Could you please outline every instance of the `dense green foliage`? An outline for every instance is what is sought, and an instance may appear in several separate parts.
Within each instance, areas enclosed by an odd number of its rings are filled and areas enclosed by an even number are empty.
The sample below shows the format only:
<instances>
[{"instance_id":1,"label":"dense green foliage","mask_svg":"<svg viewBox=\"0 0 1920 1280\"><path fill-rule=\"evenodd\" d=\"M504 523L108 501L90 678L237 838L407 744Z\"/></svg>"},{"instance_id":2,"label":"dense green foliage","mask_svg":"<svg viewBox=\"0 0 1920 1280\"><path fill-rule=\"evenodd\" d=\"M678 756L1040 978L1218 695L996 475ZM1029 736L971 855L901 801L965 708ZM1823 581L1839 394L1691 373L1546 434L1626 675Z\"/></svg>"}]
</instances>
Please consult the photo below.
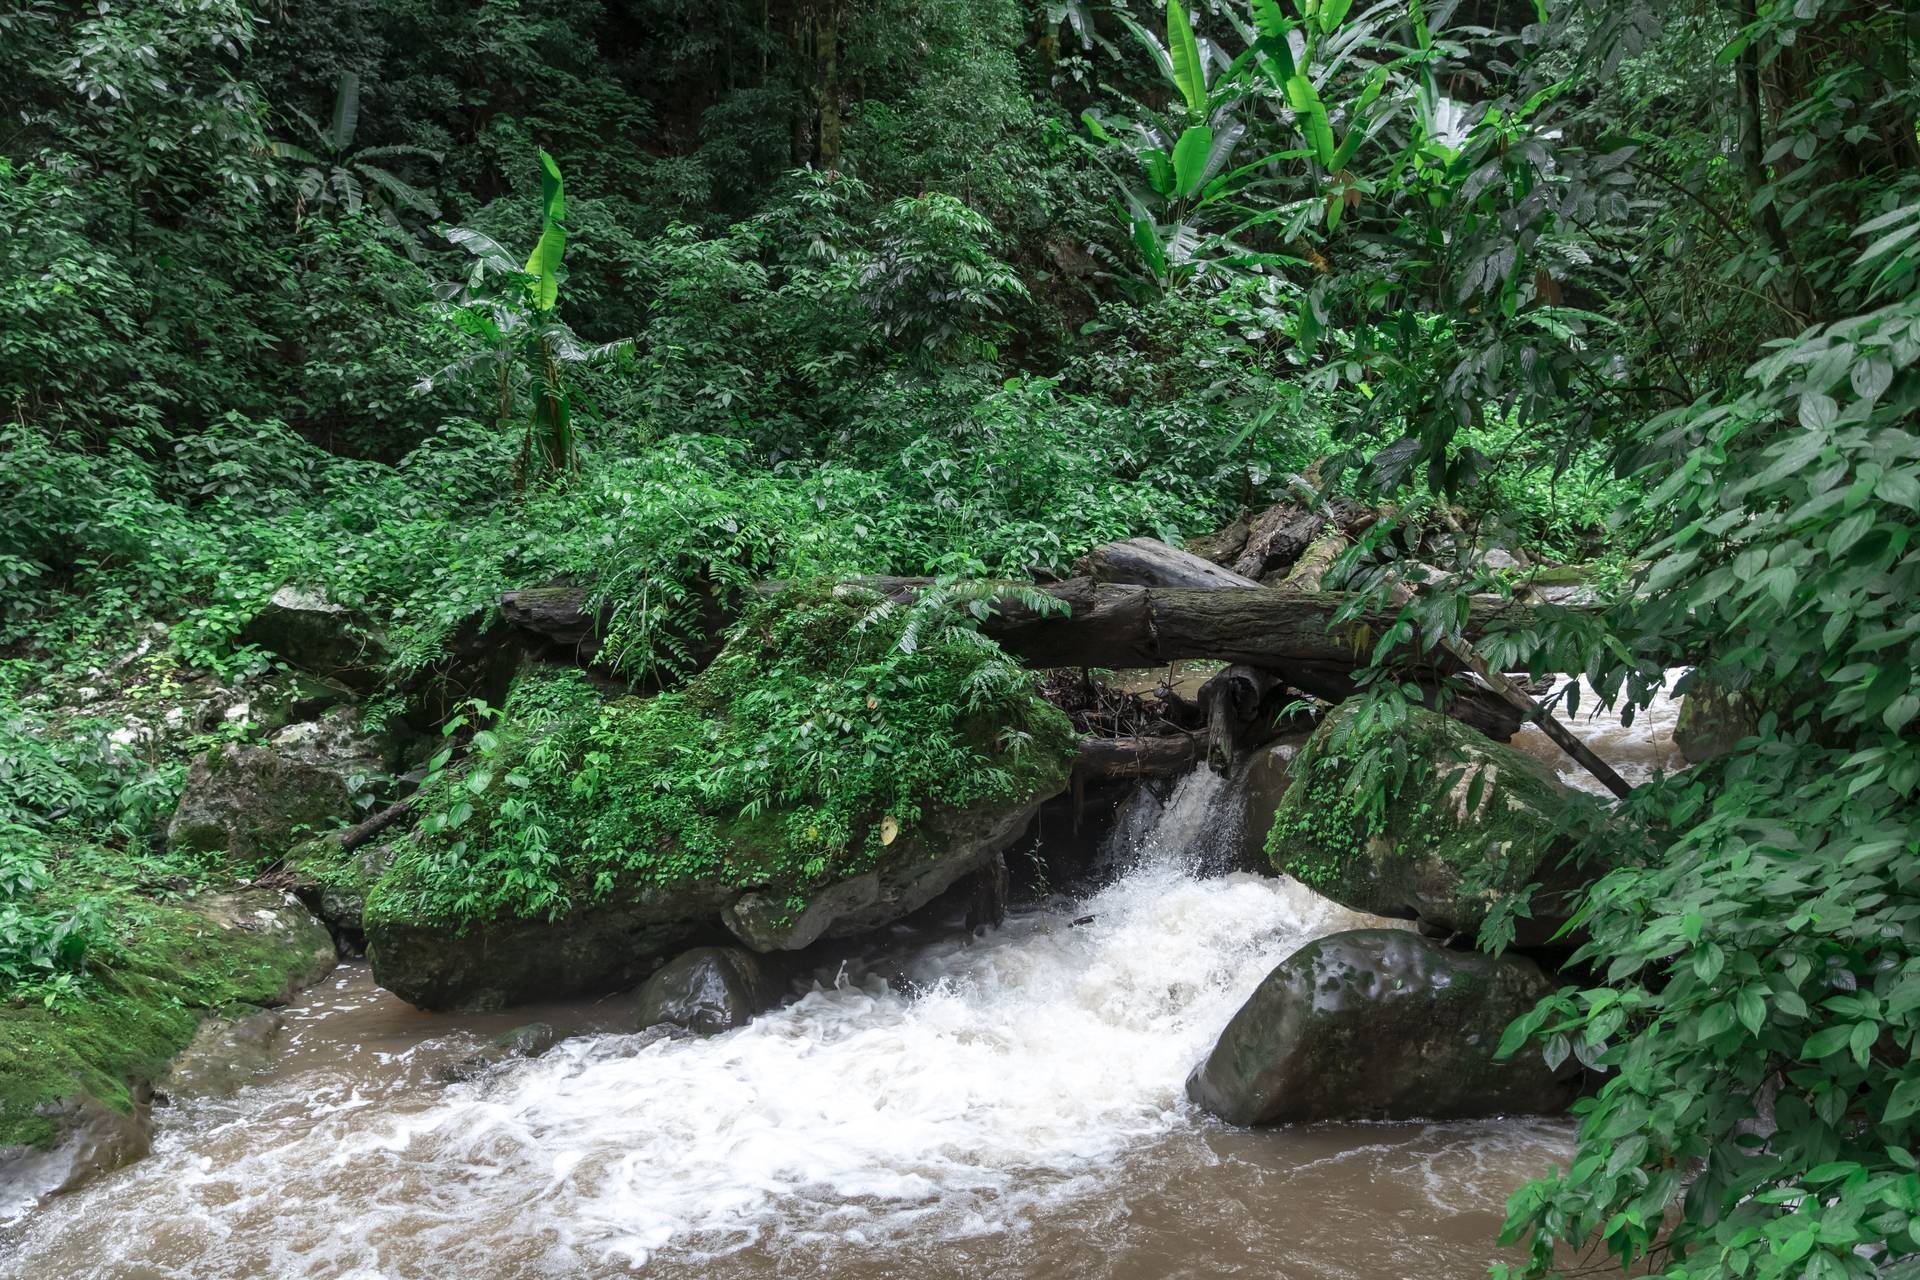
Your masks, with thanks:
<instances>
[{"instance_id":1,"label":"dense green foliage","mask_svg":"<svg viewBox=\"0 0 1920 1280\"><path fill-rule=\"evenodd\" d=\"M404 673L429 667L502 590L570 577L613 615L608 654L621 674L668 684L693 672L712 603L738 604L754 581L888 573L1026 576L1133 532L1180 538L1312 483L1391 508L1330 578L1384 598L1415 521L1560 561L1606 557L1609 606L1480 642L1497 666L1585 674L1605 698L1636 708L1678 666L1742 692L1766 713L1740 751L1638 790L1620 815L1629 855L1587 897L1581 979L1516 1027L1511 1044L1598 1071L1572 1166L1516 1194L1508 1227L1536 1276L1589 1246L1673 1276L1865 1276L1920 1247L1920 816L1920 566L1920 144L1908 20L1873 0L1355 6L1347 1L819 0L691 7L660 0L355 0L307 9L226 0L28 1L0 15L0 542L0 986L41 1008L105 998L127 951L101 907L165 891L152 848L192 738L140 754L52 713L157 619L170 669L238 679L273 662L238 636L273 588L293 581L379 618ZM812 598L755 622L717 667L651 701L603 701L574 679L528 679L469 756L428 783L435 817L396 882L431 912L557 911L610 876L663 871L632 821L725 873L729 823L783 817L771 870L794 890L873 854L874 819L1001 788L1013 752L968 730L983 704L1048 742L1056 727L1007 664L965 629L883 613L824 664L819 628L844 638L852 604ZM1410 764L1390 733L1353 752L1355 816L1399 784ZM1458 594L1426 588L1381 643L1462 625ZM1393 725L1406 692L1384 667L1369 684L1373 722Z\"/></svg>"},{"instance_id":2,"label":"dense green foliage","mask_svg":"<svg viewBox=\"0 0 1920 1280\"><path fill-rule=\"evenodd\" d=\"M942 593L903 609L869 594L792 587L742 620L721 654L682 690L607 702L573 669L522 675L501 715L475 734L468 765L442 772L426 789L427 816L369 900L369 913L410 921L485 919L500 915L560 915L620 891L693 882L778 889L798 906L813 887L871 869L890 846L936 809L1022 801L1061 788L1073 738L1065 717L1038 698L1029 675L956 616Z\"/></svg>"},{"instance_id":3,"label":"dense green foliage","mask_svg":"<svg viewBox=\"0 0 1920 1280\"><path fill-rule=\"evenodd\" d=\"M1651 563L1611 612L1485 642L1501 665L1584 672L1606 698L1642 706L1667 669L1688 664L1765 707L1757 735L1729 758L1641 789L1628 807L1655 850L1599 881L1581 914L1596 985L1566 990L1513 1029L1509 1049L1538 1033L1551 1060L1577 1054L1604 1082L1581 1106L1581 1147L1571 1167L1516 1194L1507 1232L1533 1246L1527 1275L1553 1272L1565 1247L1601 1243L1625 1266L1652 1265L1673 1276L1867 1275L1920 1247L1920 1187L1912 1153L1920 1134L1920 846L1915 528L1919 499L1920 152L1908 31L1891 8L1850 4L1542 7L1524 34L1448 23L1459 11L1307 2L1291 14L1271 2L1216 17L1223 56L1194 55L1187 14L1169 4L1165 109L1121 125L1090 116L1092 135L1144 175L1129 203L1141 277L1162 288L1253 271L1269 286L1306 377L1366 385L1370 415L1403 439L1361 463L1388 489L1421 472L1434 489L1466 491L1486 461L1471 430L1504 418L1540 451L1606 443L1633 484L1624 524ZM1458 626L1457 602L1433 594L1407 607L1408 626ZM1361 759L1362 785L1392 786L1388 752ZM1236 147L1290 161L1227 169Z\"/></svg>"}]
</instances>

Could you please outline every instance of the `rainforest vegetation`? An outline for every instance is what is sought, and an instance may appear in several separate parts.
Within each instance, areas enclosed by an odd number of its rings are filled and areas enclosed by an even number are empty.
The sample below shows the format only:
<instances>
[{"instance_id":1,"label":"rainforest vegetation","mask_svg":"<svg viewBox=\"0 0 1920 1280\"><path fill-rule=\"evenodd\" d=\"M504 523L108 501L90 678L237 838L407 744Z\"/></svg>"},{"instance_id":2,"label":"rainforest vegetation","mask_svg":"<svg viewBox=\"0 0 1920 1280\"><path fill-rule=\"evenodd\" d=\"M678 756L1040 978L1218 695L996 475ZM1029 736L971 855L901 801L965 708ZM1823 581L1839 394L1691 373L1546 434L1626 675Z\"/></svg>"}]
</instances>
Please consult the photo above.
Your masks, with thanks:
<instances>
[{"instance_id":1,"label":"rainforest vegetation","mask_svg":"<svg viewBox=\"0 0 1920 1280\"><path fill-rule=\"evenodd\" d=\"M1385 513L1325 577L1396 620L1371 649L1348 809L1386 803L1410 768L1392 728L1421 694L1394 665L1396 647L1463 635L1471 592L1514 592L1525 571L1493 568L1404 596L1398 532L1425 524L1583 571L1600 600L1472 641L1497 670L1584 675L1607 703L1644 707L1673 668L1743 703L1750 732L1737 751L1636 787L1604 834L1607 872L1585 890L1564 986L1510 1028L1506 1049L1590 1069L1572 1162L1513 1193L1500 1275L1548 1276L1570 1256L1678 1278L1876 1276L1920 1245L1920 143L1913 15L1889 0L760 0L99 0L5 0L0 29L0 1004L43 1027L119 1016L175 900L255 866L168 845L163 832L191 761L271 728L242 713L150 738L125 733L125 716L193 684L272 676L278 658L247 624L287 585L377 621L385 641L364 710L445 736L421 792L428 814L368 911L543 913L639 869L588 804L618 794L691 863L724 867L770 804L800 813L760 843L798 893L893 841L856 814L987 796L1056 765L1066 726L977 623L996 608L987 580L1056 581L1092 546L1142 534L1180 545L1281 500L1363 502ZM650 694L602 703L578 673L519 683L503 710L432 686L507 590L574 585L605 621L598 676ZM755 605L757 584L919 574L940 584L909 609L801 591ZM769 636L767 660L702 648L716 606ZM0 1075L41 1059L0 1037ZM1512 939L1512 912L1494 912L1483 945Z\"/></svg>"}]
</instances>

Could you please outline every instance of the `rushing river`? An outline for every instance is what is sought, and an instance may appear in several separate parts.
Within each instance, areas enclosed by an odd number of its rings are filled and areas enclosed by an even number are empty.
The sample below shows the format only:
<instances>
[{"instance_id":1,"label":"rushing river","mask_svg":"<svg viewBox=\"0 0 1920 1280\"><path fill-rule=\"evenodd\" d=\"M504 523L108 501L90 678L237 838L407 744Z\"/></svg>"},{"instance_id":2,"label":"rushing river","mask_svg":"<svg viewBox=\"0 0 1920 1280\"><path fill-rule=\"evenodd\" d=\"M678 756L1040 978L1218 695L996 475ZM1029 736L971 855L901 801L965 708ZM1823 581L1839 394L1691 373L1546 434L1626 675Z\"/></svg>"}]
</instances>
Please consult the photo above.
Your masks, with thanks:
<instances>
[{"instance_id":1,"label":"rushing river","mask_svg":"<svg viewBox=\"0 0 1920 1280\"><path fill-rule=\"evenodd\" d=\"M990 936L910 939L822 968L798 1002L711 1041L625 1033L622 1001L464 1018L421 1014L373 986L364 965L345 965L290 1012L274 1067L231 1099L184 1100L159 1112L153 1155L0 1233L0 1278L436 1280L590 1277L1080 1277L1121 1280L1222 1276L1450 1280L1484 1275L1507 1194L1567 1155L1568 1128L1556 1120L1229 1130L1187 1106L1182 1083L1229 1017L1273 965L1311 937L1366 922L1282 879L1204 875L1191 856L1223 802L1222 781L1204 772L1184 780L1124 872L1090 896L1016 914ZM539 1016L569 1034L547 1054L455 1079L483 1036ZM1665 764L1664 713L1623 734L1612 724L1580 726L1630 768Z\"/></svg>"}]
</instances>

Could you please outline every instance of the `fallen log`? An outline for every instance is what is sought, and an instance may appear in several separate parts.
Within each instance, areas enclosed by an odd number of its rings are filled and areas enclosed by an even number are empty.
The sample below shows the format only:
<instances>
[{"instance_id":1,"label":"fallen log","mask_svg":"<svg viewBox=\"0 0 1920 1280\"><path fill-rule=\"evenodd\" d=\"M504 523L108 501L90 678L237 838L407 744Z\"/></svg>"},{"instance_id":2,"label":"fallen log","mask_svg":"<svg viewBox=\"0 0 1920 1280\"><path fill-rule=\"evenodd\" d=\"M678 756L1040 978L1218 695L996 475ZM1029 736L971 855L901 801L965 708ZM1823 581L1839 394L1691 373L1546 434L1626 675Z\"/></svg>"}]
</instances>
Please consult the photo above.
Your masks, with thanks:
<instances>
[{"instance_id":1,"label":"fallen log","mask_svg":"<svg viewBox=\"0 0 1920 1280\"><path fill-rule=\"evenodd\" d=\"M1163 666L1182 658L1203 658L1272 669L1291 686L1336 701L1351 691L1351 671L1364 664L1377 640L1396 620L1395 610L1366 609L1334 629L1333 618L1354 599L1346 593L1293 591L1273 588L1153 588L1075 578L1061 583L1027 588L1060 600L1064 611L1042 613L1009 598L980 628L1029 666L1125 668ZM503 614L514 626L586 654L600 624L588 611L588 592L577 587L551 587L532 592L512 592L502 599ZM1464 630L1469 641L1495 627L1524 629L1534 624L1532 607L1491 598L1472 602ZM1402 658L1410 676L1429 686L1466 668L1457 658L1439 648L1420 650L1409 647ZM1496 737L1511 736L1519 715L1489 693L1486 712L1476 715L1446 709ZM898 600L927 587L928 579L888 578L854 584ZM1469 691L1454 706L1472 704L1479 695Z\"/></svg>"},{"instance_id":2,"label":"fallen log","mask_svg":"<svg viewBox=\"0 0 1920 1280\"><path fill-rule=\"evenodd\" d=\"M1079 564L1085 575L1100 583L1145 586L1208 589L1233 589L1258 588L1261 583L1189 552L1150 538L1136 538L1096 547Z\"/></svg>"},{"instance_id":3,"label":"fallen log","mask_svg":"<svg viewBox=\"0 0 1920 1280\"><path fill-rule=\"evenodd\" d=\"M1091 782L1177 776L1189 771L1200 758L1205 747L1205 734L1196 732L1167 735L1103 739L1089 738L1082 741L1079 755L1074 765L1074 775L1077 782Z\"/></svg>"},{"instance_id":4,"label":"fallen log","mask_svg":"<svg viewBox=\"0 0 1920 1280\"><path fill-rule=\"evenodd\" d=\"M1215 674L1200 690L1200 700L1208 715L1206 759L1216 771L1225 772L1235 763L1242 741L1264 719L1270 722L1278 709L1277 698L1284 696L1284 683L1274 670L1236 663Z\"/></svg>"}]
</instances>

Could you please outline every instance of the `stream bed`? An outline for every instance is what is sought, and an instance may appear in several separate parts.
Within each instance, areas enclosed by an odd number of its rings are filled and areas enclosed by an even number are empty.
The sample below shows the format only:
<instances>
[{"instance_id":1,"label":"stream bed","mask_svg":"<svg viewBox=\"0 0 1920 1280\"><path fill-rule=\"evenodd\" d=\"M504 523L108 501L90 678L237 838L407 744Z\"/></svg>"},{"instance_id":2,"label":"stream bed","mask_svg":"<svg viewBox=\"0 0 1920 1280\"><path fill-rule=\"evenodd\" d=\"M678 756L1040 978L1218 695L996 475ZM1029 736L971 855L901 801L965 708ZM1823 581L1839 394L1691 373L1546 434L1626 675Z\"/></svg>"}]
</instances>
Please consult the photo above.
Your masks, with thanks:
<instances>
[{"instance_id":1,"label":"stream bed","mask_svg":"<svg viewBox=\"0 0 1920 1280\"><path fill-rule=\"evenodd\" d=\"M0 1278L99 1277L103 1280L417 1280L576 1277L1052 1277L1110 1280L1254 1275L1292 1280L1463 1280L1484 1275L1509 1193L1568 1157L1571 1127L1557 1119L1234 1131L1188 1106L1183 1081L1237 1007L1276 963L1312 937L1377 921L1335 907L1286 879L1207 873L1188 852L1222 804L1224 780L1204 771L1185 778L1122 871L1101 889L1019 912L988 936L897 936L813 973L796 1003L709 1041L627 1031L631 998L468 1017L422 1014L374 986L364 964L345 964L289 1011L275 1065L231 1098L183 1100L157 1112L153 1155L0 1231ZM1629 769L1669 763L1670 707L1634 726L1581 725ZM566 1037L543 1056L461 1072L485 1037L539 1018Z\"/></svg>"}]
</instances>

